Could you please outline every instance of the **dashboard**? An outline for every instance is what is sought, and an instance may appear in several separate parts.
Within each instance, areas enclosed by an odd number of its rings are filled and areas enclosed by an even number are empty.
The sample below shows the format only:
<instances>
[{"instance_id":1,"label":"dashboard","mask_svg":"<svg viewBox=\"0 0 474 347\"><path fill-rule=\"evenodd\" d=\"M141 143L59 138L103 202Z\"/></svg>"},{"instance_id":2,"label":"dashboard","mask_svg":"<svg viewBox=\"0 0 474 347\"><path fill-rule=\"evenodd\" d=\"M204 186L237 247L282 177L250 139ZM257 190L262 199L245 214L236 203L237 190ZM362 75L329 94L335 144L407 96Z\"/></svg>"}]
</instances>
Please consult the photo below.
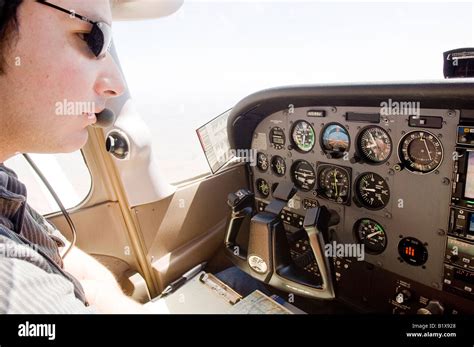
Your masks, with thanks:
<instances>
[{"instance_id":1,"label":"dashboard","mask_svg":"<svg viewBox=\"0 0 474 347\"><path fill-rule=\"evenodd\" d=\"M246 134L234 133L234 144L246 141L255 159L249 165L249 185L255 196L255 211L263 211L271 203L275 189L282 182L292 183L298 189L281 213L288 239L293 260L310 276L319 277L319 272L307 239L301 231L306 211L312 207L323 206L338 213L339 223L330 227L327 244L334 252L332 259L335 272L336 290L339 298L368 311L402 313L421 312L434 303L435 309L453 313L474 311L474 131L473 112L460 107L455 109L448 101L443 108L440 102L418 102L416 98L392 99L389 94L367 96L373 86L367 86L368 91L359 90L339 104L315 102L305 96L302 103L294 89L288 89L288 97L278 89L280 102L263 113L248 108L256 115L251 126L245 125ZM341 92L336 88L333 99L340 100L337 94ZM243 121L235 116L232 131L237 121ZM261 106L265 101L251 101ZM324 89L315 86L315 93ZM332 95L324 95L329 102ZM406 89L418 87L409 84Z\"/></svg>"}]
</instances>

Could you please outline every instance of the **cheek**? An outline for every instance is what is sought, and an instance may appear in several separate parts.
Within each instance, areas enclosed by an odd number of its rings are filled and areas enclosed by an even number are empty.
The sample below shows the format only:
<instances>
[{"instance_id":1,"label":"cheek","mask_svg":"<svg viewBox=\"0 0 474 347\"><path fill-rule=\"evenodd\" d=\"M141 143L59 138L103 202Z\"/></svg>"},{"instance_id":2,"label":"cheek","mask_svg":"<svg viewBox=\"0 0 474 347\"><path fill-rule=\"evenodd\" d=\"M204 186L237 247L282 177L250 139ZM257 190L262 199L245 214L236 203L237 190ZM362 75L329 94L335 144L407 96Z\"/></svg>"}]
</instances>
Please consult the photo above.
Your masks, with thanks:
<instances>
[{"instance_id":1,"label":"cheek","mask_svg":"<svg viewBox=\"0 0 474 347\"><path fill-rule=\"evenodd\" d=\"M88 101L91 99L93 92L93 77L94 71L89 64L83 63L80 59L78 62L77 56L75 57L65 58L64 62L54 73L54 85L65 94L69 95L78 99L78 101ZM72 65L71 62L75 62Z\"/></svg>"},{"instance_id":2,"label":"cheek","mask_svg":"<svg viewBox=\"0 0 474 347\"><path fill-rule=\"evenodd\" d=\"M47 90L48 97L52 103L61 102L64 100L75 102L81 102L94 101L95 99L92 78L90 78L91 72L92 70L78 64L73 64L69 63L74 59L66 59L62 65L60 61L57 66L49 66L47 71L43 76L44 85Z\"/></svg>"},{"instance_id":3,"label":"cheek","mask_svg":"<svg viewBox=\"0 0 474 347\"><path fill-rule=\"evenodd\" d=\"M51 107L58 102L62 102L64 99L75 102L91 101L95 100L94 85L94 75L96 72L91 60L86 57L73 47L67 46L59 50L59 54L54 54L54 47L48 54L44 53L38 54L31 62L27 62L23 67L21 73L23 76L23 90L43 105Z\"/></svg>"}]
</instances>

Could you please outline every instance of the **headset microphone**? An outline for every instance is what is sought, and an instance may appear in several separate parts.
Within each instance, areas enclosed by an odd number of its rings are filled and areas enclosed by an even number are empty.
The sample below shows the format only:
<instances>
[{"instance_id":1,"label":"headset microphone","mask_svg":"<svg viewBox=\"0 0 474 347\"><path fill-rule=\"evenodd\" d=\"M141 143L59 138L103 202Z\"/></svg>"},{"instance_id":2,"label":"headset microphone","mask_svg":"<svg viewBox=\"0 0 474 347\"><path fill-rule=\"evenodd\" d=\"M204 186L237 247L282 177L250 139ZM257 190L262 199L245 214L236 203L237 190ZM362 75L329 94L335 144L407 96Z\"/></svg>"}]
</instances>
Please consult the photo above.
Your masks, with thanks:
<instances>
[{"instance_id":1,"label":"headset microphone","mask_svg":"<svg viewBox=\"0 0 474 347\"><path fill-rule=\"evenodd\" d=\"M114 112L109 109L105 109L99 113L96 113L97 122L92 126L106 128L112 126L114 123L116 118Z\"/></svg>"}]
</instances>

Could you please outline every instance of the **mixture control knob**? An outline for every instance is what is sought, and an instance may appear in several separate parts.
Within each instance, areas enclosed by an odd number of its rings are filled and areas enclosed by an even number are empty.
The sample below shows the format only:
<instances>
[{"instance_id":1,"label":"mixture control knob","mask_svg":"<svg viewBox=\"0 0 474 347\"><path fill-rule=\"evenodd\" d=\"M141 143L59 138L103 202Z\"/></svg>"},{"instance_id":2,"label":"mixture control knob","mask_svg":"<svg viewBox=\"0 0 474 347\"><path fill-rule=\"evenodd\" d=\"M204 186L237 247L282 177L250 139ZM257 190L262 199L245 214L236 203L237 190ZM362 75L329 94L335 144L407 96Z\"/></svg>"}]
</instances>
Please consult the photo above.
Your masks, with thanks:
<instances>
[{"instance_id":1,"label":"mixture control knob","mask_svg":"<svg viewBox=\"0 0 474 347\"><path fill-rule=\"evenodd\" d=\"M409 301L410 300L412 296L411 292L407 289L403 289L398 292L395 299L397 303L402 304Z\"/></svg>"},{"instance_id":2,"label":"mixture control knob","mask_svg":"<svg viewBox=\"0 0 474 347\"><path fill-rule=\"evenodd\" d=\"M435 300L430 300L427 305L426 307L418 309L417 312L417 314L434 314L439 315L443 314L444 310L444 308L439 301Z\"/></svg>"}]
</instances>

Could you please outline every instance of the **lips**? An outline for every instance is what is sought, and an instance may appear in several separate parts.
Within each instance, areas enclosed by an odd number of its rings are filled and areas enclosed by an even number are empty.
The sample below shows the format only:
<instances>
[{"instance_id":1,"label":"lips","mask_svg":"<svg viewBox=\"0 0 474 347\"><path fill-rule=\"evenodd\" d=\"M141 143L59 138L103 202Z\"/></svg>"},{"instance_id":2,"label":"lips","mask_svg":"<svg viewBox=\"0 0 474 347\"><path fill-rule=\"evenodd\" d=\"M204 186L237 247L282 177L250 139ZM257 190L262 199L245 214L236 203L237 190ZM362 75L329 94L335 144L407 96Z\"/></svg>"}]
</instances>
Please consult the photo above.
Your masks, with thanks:
<instances>
[{"instance_id":1,"label":"lips","mask_svg":"<svg viewBox=\"0 0 474 347\"><path fill-rule=\"evenodd\" d=\"M87 117L87 125L92 125L96 123L97 119L95 113L86 113L83 115Z\"/></svg>"}]
</instances>

